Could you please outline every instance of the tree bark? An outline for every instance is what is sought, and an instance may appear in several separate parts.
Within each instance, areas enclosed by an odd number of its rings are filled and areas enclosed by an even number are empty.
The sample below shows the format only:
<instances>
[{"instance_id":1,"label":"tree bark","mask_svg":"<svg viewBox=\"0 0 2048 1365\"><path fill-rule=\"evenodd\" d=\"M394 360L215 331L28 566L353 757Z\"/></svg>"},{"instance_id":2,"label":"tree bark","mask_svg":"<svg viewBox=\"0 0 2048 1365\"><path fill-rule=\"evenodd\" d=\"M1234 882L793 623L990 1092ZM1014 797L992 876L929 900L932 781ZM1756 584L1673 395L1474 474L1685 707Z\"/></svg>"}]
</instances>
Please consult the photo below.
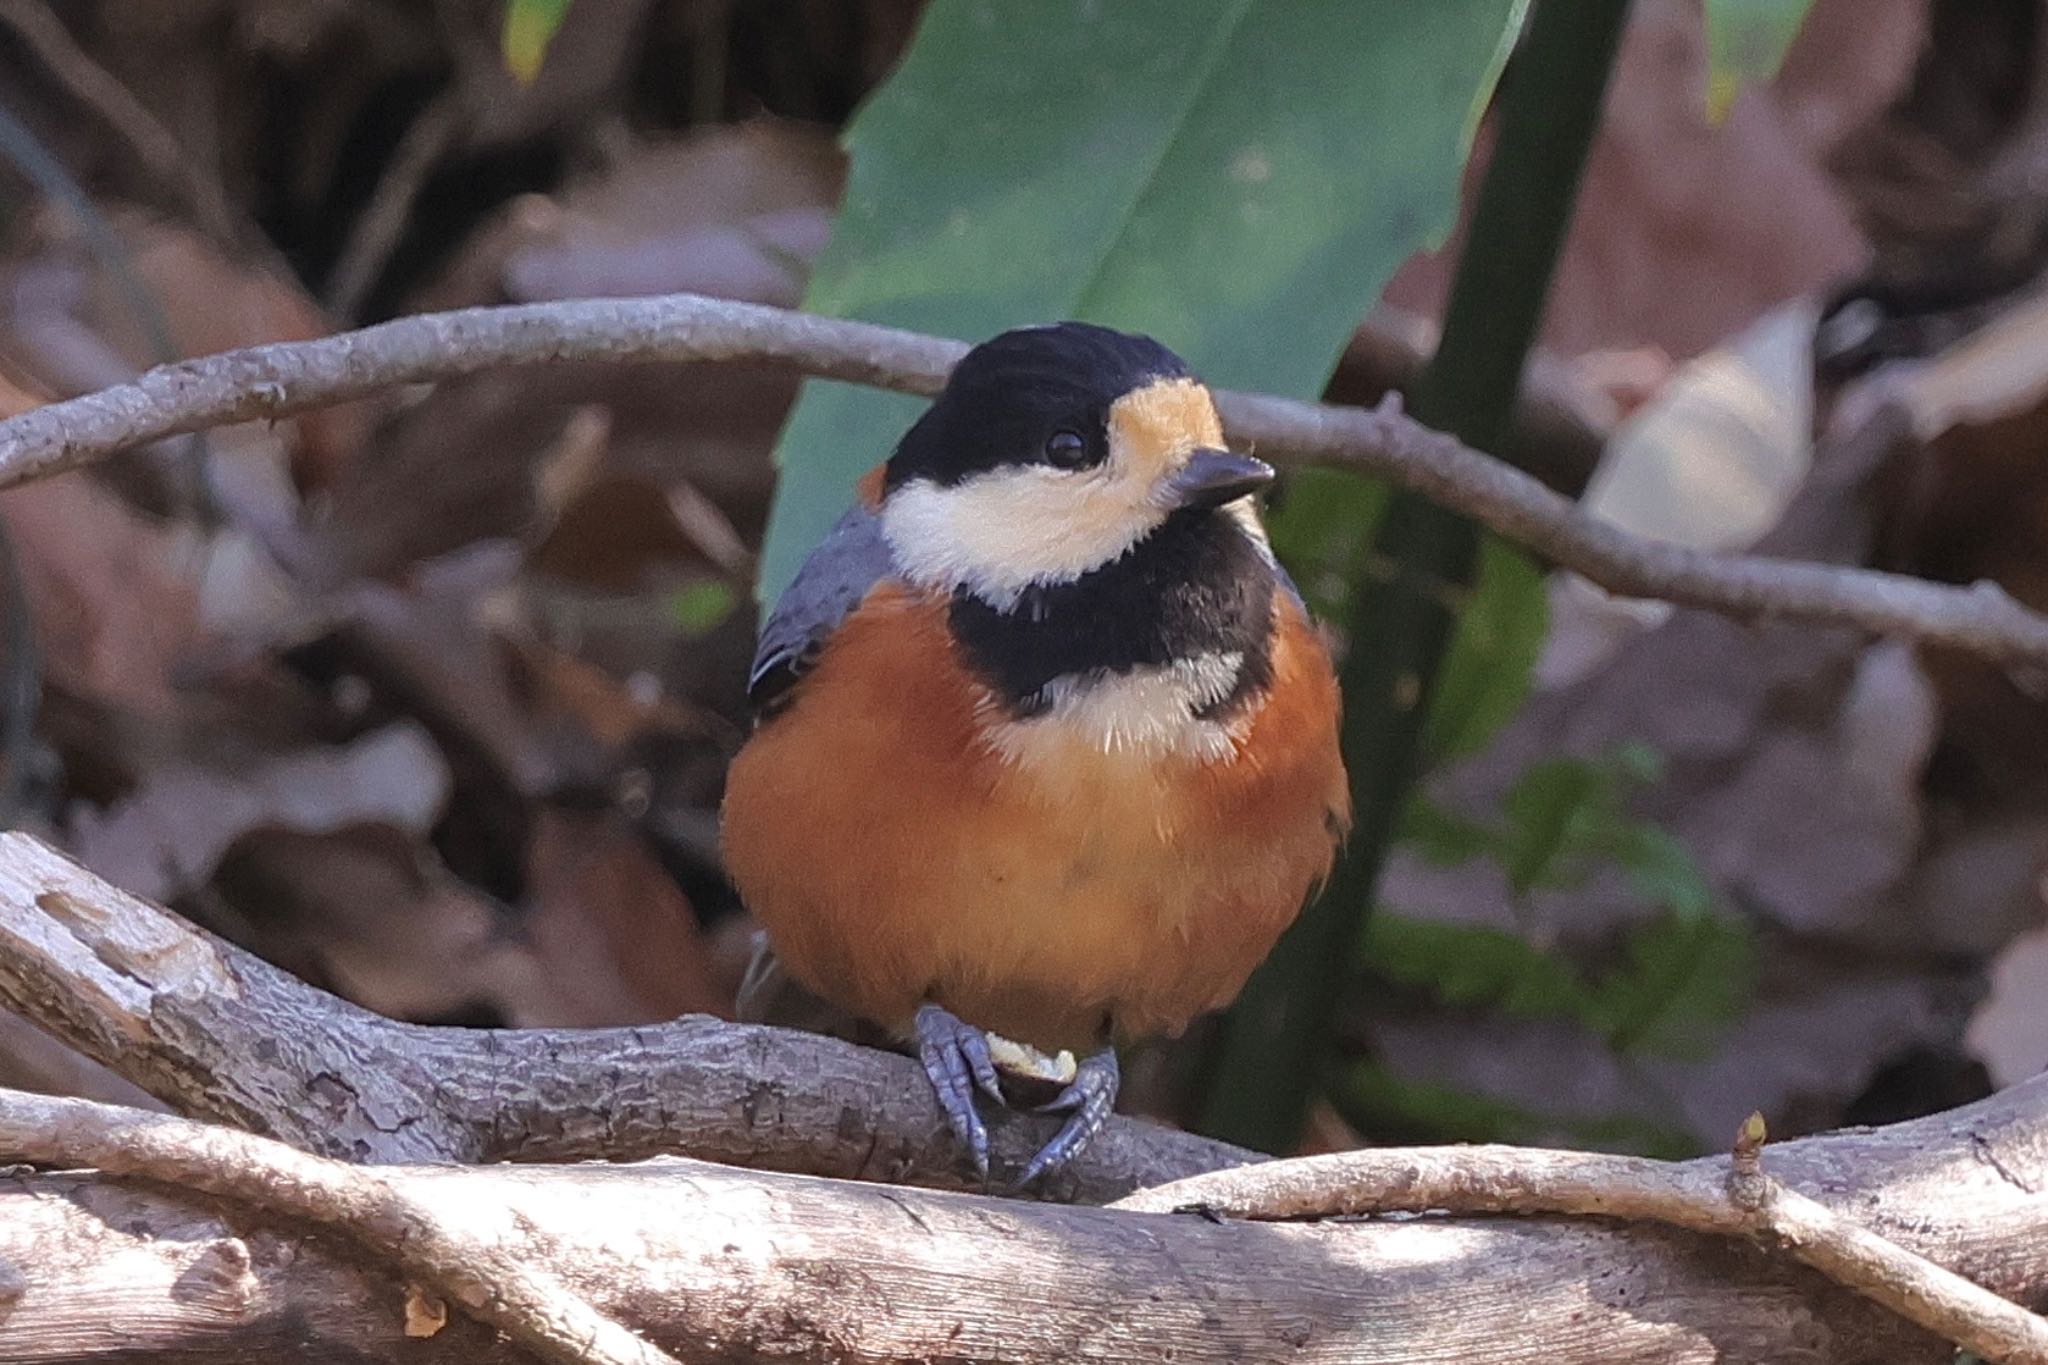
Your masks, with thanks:
<instances>
[{"instance_id":1,"label":"tree bark","mask_svg":"<svg viewBox=\"0 0 2048 1365\"><path fill-rule=\"evenodd\" d=\"M667 1156L629 1166L387 1165L377 1173L510 1254L532 1258L595 1307L688 1362L796 1354L839 1360L1129 1361L1162 1359L1945 1362L1948 1345L1763 1246L1604 1219L1426 1217L1281 1225L1052 1204L755 1170ZM354 1160L413 1163L640 1155L663 1148L731 1163L959 1183L950 1137L911 1061L804 1035L693 1018L655 1029L493 1032L422 1028L372 1018L99 881L26 835L0 835L0 998L177 1106ZM264 1209L102 1174L20 1174L0 1182L0 1361L73 1362L153 1353L193 1362L275 1359L417 1362L527 1359L465 1314L425 1299L352 1243ZM1770 1174L1830 1209L2023 1304L2048 1300L2048 1076L1942 1117L1771 1146ZM1116 1123L1065 1193L1090 1201L1243 1160L1248 1154L1125 1119ZM1028 1119L1001 1131L1011 1170L1043 1136Z\"/></svg>"},{"instance_id":2,"label":"tree bark","mask_svg":"<svg viewBox=\"0 0 2048 1365\"><path fill-rule=\"evenodd\" d=\"M282 971L105 882L26 834L0 832L0 1002L182 1112L248 1129L321 1155L372 1162L625 1160L677 1151L736 1165L966 1189L972 1177L920 1070L912 1059L801 1033L690 1016L660 1026L579 1030L480 1030L412 1025L384 1019L301 983ZM1252 1153L1143 1122L1118 1118L1044 1194L1062 1200L1102 1204L1145 1186L1251 1159ZM1056 1116L991 1114L995 1171L1014 1175L1060 1126Z\"/></svg>"},{"instance_id":3,"label":"tree bark","mask_svg":"<svg viewBox=\"0 0 2048 1365\"><path fill-rule=\"evenodd\" d=\"M1021 1362L1166 1360L1760 1362L1947 1361L1952 1350L1864 1300L1753 1247L1643 1228L1544 1219L1216 1225L1196 1216L1128 1213L761 1173L671 1158L625 1167L410 1168L393 1176L413 1193L503 1231L505 1249L540 1260L595 1305L688 1362L787 1355L852 1362L918 1359ZM405 1336L407 1286L341 1242L214 1201L78 1174L17 1178L0 1189L0 1281L17 1287L0 1320L0 1359L56 1365L136 1352L171 1354L193 1364L250 1360L513 1361L527 1358L457 1313L425 1341ZM1828 1202L1878 1220L1903 1241L2004 1286L2048 1284L2048 1208L1964 1147L1922 1153L1908 1141L1868 1135L1800 1145L1779 1163L1799 1183L1841 1177ZM1969 1119L1967 1132L2000 1141L2001 1117L1987 1111ZM1921 1199L1904 1198L1862 1178L1862 1169L1904 1181Z\"/></svg>"}]
</instances>

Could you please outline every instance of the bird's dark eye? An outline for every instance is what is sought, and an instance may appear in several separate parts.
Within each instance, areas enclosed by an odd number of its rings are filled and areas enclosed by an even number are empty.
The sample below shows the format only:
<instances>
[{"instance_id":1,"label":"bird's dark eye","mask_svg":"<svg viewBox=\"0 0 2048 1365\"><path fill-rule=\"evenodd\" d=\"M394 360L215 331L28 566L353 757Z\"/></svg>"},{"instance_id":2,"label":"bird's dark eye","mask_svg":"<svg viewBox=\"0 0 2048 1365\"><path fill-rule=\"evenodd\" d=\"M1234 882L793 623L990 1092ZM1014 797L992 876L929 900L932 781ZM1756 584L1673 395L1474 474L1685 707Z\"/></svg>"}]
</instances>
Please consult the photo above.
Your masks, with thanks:
<instances>
[{"instance_id":1,"label":"bird's dark eye","mask_svg":"<svg viewBox=\"0 0 2048 1365\"><path fill-rule=\"evenodd\" d=\"M1046 442L1045 451L1046 459L1055 466L1068 469L1077 468L1089 462L1089 446L1083 435L1071 430L1060 430L1051 435Z\"/></svg>"}]
</instances>

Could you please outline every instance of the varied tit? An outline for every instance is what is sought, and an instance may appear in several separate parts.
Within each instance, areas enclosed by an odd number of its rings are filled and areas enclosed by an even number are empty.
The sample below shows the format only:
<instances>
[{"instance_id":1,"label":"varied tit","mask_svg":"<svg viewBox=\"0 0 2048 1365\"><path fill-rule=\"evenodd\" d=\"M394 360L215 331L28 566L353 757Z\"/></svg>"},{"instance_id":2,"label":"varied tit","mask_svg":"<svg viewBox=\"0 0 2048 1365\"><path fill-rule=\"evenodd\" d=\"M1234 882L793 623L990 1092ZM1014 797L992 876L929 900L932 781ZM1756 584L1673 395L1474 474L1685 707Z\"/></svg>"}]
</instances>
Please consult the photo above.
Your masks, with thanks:
<instances>
[{"instance_id":1,"label":"varied tit","mask_svg":"<svg viewBox=\"0 0 2048 1365\"><path fill-rule=\"evenodd\" d=\"M1023 1184L1067 1162L1107 1121L1120 1082L1113 1042L1179 1033L1193 1017L1228 1004L1327 871L1350 814L1337 733L1339 695L1326 649L1270 550L1251 496L1274 477L1267 464L1226 449L1210 393L1172 352L1149 338L1070 322L1011 330L973 349L785 591L763 626L748 690L757 726L730 769L721 830L727 868L785 970L813 993L914 1043L951 1123L985 1176L988 1138L973 1092L1003 1102L990 1041L1087 1054L1049 1109L1070 1117L1022 1175Z\"/></svg>"}]
</instances>

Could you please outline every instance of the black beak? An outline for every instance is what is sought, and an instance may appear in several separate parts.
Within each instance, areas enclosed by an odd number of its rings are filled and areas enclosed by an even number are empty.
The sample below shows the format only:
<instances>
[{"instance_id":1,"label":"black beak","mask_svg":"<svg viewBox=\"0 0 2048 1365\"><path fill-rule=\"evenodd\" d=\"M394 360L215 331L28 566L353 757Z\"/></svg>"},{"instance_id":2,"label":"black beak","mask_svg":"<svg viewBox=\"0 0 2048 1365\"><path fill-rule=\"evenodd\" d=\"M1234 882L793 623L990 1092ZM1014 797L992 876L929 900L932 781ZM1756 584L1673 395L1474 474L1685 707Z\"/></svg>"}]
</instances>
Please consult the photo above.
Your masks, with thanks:
<instances>
[{"instance_id":1,"label":"black beak","mask_svg":"<svg viewBox=\"0 0 2048 1365\"><path fill-rule=\"evenodd\" d=\"M1197 450L1165 485L1168 500L1174 507L1199 512L1259 491L1274 480L1274 466L1245 454L1232 454L1227 450Z\"/></svg>"},{"instance_id":2,"label":"black beak","mask_svg":"<svg viewBox=\"0 0 2048 1365\"><path fill-rule=\"evenodd\" d=\"M1179 509L1200 510L1216 508L1257 491L1273 481L1276 473L1271 466L1256 458L1215 449L1198 449L1167 482L1167 495L1172 505Z\"/></svg>"}]
</instances>

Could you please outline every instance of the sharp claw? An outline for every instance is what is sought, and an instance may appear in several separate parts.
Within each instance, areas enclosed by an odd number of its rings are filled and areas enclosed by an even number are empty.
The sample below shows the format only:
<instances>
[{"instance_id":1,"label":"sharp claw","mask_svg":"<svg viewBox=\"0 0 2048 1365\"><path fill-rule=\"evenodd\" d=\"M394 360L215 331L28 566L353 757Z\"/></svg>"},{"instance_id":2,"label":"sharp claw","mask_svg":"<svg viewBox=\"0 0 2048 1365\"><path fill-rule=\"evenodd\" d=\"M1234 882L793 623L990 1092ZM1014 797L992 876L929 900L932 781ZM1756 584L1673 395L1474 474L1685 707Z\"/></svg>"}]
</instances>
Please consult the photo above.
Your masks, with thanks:
<instances>
[{"instance_id":1,"label":"sharp claw","mask_svg":"<svg viewBox=\"0 0 2048 1365\"><path fill-rule=\"evenodd\" d=\"M999 1104L1005 1103L996 1066L987 1042L987 1036L983 1031L969 1027L959 1037L960 1048L972 1073L975 1085L986 1096Z\"/></svg>"},{"instance_id":2,"label":"sharp claw","mask_svg":"<svg viewBox=\"0 0 2048 1365\"><path fill-rule=\"evenodd\" d=\"M1075 1076L1064 1091L1040 1105L1032 1105L1032 1113L1071 1113L1086 1103L1090 1093L1081 1083L1079 1076ZM1113 1100L1116 1093L1110 1091Z\"/></svg>"},{"instance_id":3,"label":"sharp claw","mask_svg":"<svg viewBox=\"0 0 2048 1365\"><path fill-rule=\"evenodd\" d=\"M1085 1096L1077 1084L1070 1084L1051 1100L1034 1107L1034 1112L1041 1113L1067 1112L1077 1109L1085 1100Z\"/></svg>"},{"instance_id":4,"label":"sharp claw","mask_svg":"<svg viewBox=\"0 0 2048 1365\"><path fill-rule=\"evenodd\" d=\"M966 1139L977 1175L986 1187L989 1176L989 1142L985 1124L970 1107L968 1111L968 1131Z\"/></svg>"},{"instance_id":5,"label":"sharp claw","mask_svg":"<svg viewBox=\"0 0 2048 1365\"><path fill-rule=\"evenodd\" d=\"M988 1130L976 1106L976 1090L998 1104L1007 1104L986 1035L936 1004L925 1004L916 1011L913 1022L919 1058L952 1131L970 1155L985 1184L988 1177L990 1146ZM1082 1060L1071 1082L1050 1102L1036 1107L1037 1112L1069 1112L1071 1117L1026 1167L1018 1182L1022 1187L1067 1165L1101 1129L1113 1110L1121 1076L1113 1049Z\"/></svg>"},{"instance_id":6,"label":"sharp claw","mask_svg":"<svg viewBox=\"0 0 2048 1365\"><path fill-rule=\"evenodd\" d=\"M1114 1050L1106 1050L1082 1061L1073 1081L1050 1103L1038 1107L1040 1112L1072 1111L1072 1115L1057 1135L1036 1154L1018 1180L1020 1188L1067 1165L1105 1125L1113 1109L1120 1082L1120 1071Z\"/></svg>"},{"instance_id":7,"label":"sharp claw","mask_svg":"<svg viewBox=\"0 0 2048 1365\"><path fill-rule=\"evenodd\" d=\"M999 1090L992 1089L996 1079L984 1035L937 1006L925 1004L915 1014L914 1026L919 1045L919 1058L953 1132L972 1157L976 1170L985 1182L988 1174L989 1142L986 1126L975 1107L974 1092L977 1087L1000 1098Z\"/></svg>"}]
</instances>

